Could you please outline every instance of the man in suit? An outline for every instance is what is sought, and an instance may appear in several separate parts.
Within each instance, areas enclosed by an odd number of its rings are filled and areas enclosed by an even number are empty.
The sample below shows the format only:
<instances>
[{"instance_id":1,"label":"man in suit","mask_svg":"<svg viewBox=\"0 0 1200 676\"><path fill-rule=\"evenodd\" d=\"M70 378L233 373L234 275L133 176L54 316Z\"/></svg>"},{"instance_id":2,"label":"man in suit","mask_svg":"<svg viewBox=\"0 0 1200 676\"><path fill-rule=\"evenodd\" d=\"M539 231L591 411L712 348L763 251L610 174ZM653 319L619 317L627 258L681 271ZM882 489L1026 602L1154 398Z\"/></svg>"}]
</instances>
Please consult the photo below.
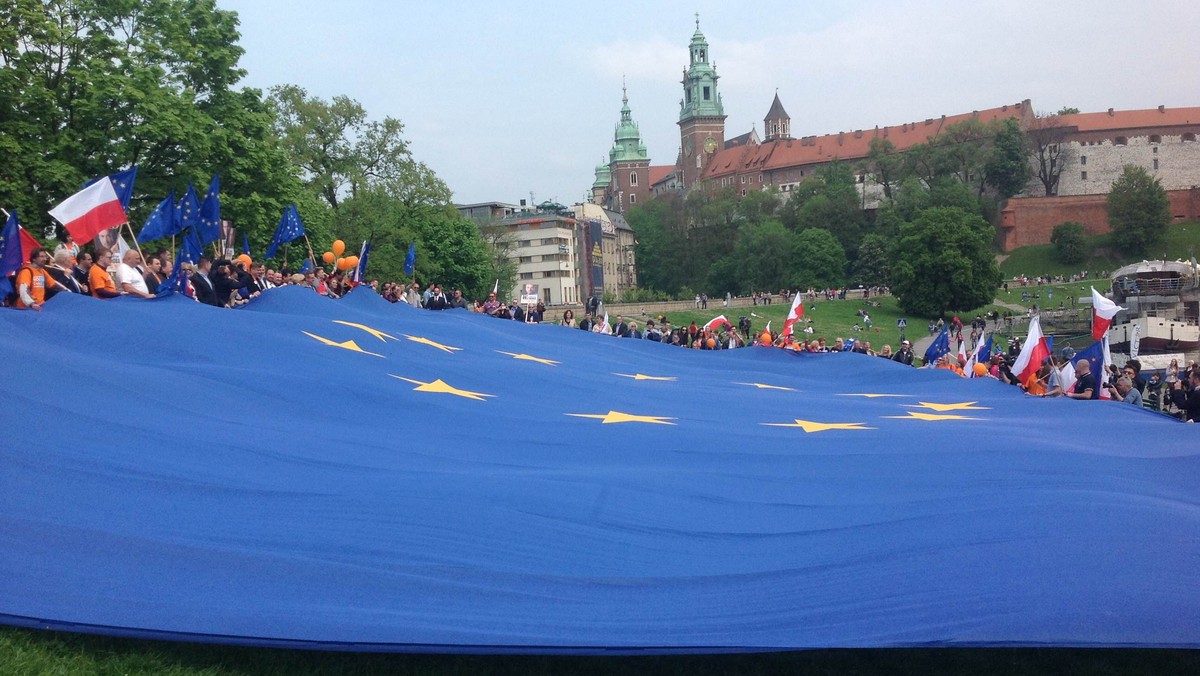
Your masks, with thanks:
<instances>
[{"instance_id":1,"label":"man in suit","mask_svg":"<svg viewBox=\"0 0 1200 676\"><path fill-rule=\"evenodd\" d=\"M86 284L80 284L73 274L74 258L68 250L60 248L54 257L54 262L46 268L49 275L63 288L72 293L83 294L89 293Z\"/></svg>"},{"instance_id":2,"label":"man in suit","mask_svg":"<svg viewBox=\"0 0 1200 676\"><path fill-rule=\"evenodd\" d=\"M613 335L617 337L629 337L630 331L628 324L627 325L623 319L619 314L616 319L617 320L613 330Z\"/></svg>"},{"instance_id":3,"label":"man in suit","mask_svg":"<svg viewBox=\"0 0 1200 676\"><path fill-rule=\"evenodd\" d=\"M195 297L199 302L219 307L221 304L218 302L214 284L209 275L212 267L212 263L208 258L201 256L197 264L195 271L190 279L195 292Z\"/></svg>"}]
</instances>

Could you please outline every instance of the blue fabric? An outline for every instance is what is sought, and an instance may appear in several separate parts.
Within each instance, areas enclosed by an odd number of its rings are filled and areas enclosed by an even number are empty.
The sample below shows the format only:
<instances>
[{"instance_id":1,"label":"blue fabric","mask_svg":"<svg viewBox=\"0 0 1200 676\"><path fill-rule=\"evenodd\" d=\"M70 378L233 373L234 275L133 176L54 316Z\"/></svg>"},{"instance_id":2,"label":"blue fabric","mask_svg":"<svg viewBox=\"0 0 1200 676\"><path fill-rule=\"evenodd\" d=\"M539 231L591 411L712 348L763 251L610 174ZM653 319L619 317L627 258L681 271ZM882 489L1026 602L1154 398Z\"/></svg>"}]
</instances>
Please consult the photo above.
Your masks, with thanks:
<instances>
[{"instance_id":1,"label":"blue fabric","mask_svg":"<svg viewBox=\"0 0 1200 676\"><path fill-rule=\"evenodd\" d=\"M415 242L412 242L406 256L404 266L404 274L409 277L412 277L415 267L415 258L416 254L415 249Z\"/></svg>"},{"instance_id":2,"label":"blue fabric","mask_svg":"<svg viewBox=\"0 0 1200 676\"><path fill-rule=\"evenodd\" d=\"M943 328L942 332L937 336L927 349L924 356L925 363L930 364L950 352L950 340L948 328Z\"/></svg>"},{"instance_id":3,"label":"blue fabric","mask_svg":"<svg viewBox=\"0 0 1200 676\"><path fill-rule=\"evenodd\" d=\"M294 203L285 209L265 255L266 258L273 258L279 245L290 242L305 235L305 230Z\"/></svg>"},{"instance_id":4,"label":"blue fabric","mask_svg":"<svg viewBox=\"0 0 1200 676\"><path fill-rule=\"evenodd\" d=\"M0 622L251 644L390 650L592 652L649 650L686 652L835 647L959 645L1200 646L1200 509L1200 448L1197 427L1116 403L1025 397L1014 387L852 353L796 355L772 348L697 351L455 311L433 312L389 304L363 287L336 301L292 286L267 292L240 310L217 309L182 298L102 300L60 293L39 313L0 310L6 377L0 380ZM672 423L602 422L614 412ZM476 398L438 392L440 381Z\"/></svg>"},{"instance_id":5,"label":"blue fabric","mask_svg":"<svg viewBox=\"0 0 1200 676\"><path fill-rule=\"evenodd\" d=\"M94 178L84 183L83 189L102 179L107 179L111 181L115 192L123 208L128 211L129 204L132 194L138 171L137 165L130 166L130 168L115 174Z\"/></svg>"},{"instance_id":6,"label":"blue fabric","mask_svg":"<svg viewBox=\"0 0 1200 676\"><path fill-rule=\"evenodd\" d=\"M199 208L198 234L202 245L206 245L219 239L221 234L220 195L220 177L218 173L211 180L209 188Z\"/></svg>"},{"instance_id":7,"label":"blue fabric","mask_svg":"<svg viewBox=\"0 0 1200 676\"><path fill-rule=\"evenodd\" d=\"M200 203L193 184L189 181L187 190L176 207L175 230L171 235L190 230L196 230L200 224Z\"/></svg>"},{"instance_id":8,"label":"blue fabric","mask_svg":"<svg viewBox=\"0 0 1200 676\"><path fill-rule=\"evenodd\" d=\"M157 205L148 218L137 238L138 242L142 243L173 235L175 220L175 203L174 190L170 195Z\"/></svg>"},{"instance_id":9,"label":"blue fabric","mask_svg":"<svg viewBox=\"0 0 1200 676\"><path fill-rule=\"evenodd\" d=\"M6 220L4 227L0 231L0 278L5 278L16 273L23 265L19 222L16 209L13 209Z\"/></svg>"}]
</instances>

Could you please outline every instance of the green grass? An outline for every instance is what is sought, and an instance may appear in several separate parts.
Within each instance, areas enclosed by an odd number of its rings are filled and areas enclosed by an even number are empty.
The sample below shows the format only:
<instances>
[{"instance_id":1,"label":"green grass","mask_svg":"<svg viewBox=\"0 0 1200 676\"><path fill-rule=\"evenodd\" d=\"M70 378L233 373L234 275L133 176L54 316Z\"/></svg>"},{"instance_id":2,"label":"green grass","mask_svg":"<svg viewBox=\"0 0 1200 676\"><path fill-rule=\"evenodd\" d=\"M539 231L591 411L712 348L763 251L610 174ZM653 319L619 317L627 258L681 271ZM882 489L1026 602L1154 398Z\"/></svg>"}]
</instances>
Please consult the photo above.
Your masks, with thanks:
<instances>
[{"instance_id":1,"label":"green grass","mask_svg":"<svg viewBox=\"0 0 1200 676\"><path fill-rule=\"evenodd\" d=\"M1068 265L1056 262L1053 257L1053 245L1039 245L1023 247L1013 250L1000 265L1001 272L1009 279L1019 275L1036 276L1043 275L1066 276L1083 270L1111 272L1122 266L1149 258L1161 259L1164 255L1169 259L1187 260L1194 255L1200 255L1200 222L1186 222L1169 225L1163 243L1156 246L1144 256L1132 256L1116 250L1110 245L1108 235L1091 236L1086 239L1092 254L1084 263Z\"/></svg>"},{"instance_id":2,"label":"green grass","mask_svg":"<svg viewBox=\"0 0 1200 676\"><path fill-rule=\"evenodd\" d=\"M762 674L860 675L906 674L939 675L976 674L980 676L1059 674L1093 674L1119 676L1141 674L1171 675L1200 673L1200 651L1133 649L911 649L831 650L739 655L611 657L403 655L345 653L218 646L112 638L0 628L0 676L29 676L41 674L72 676L153 674L164 676L288 676L362 674L436 675L449 674L501 674L514 676L640 674L723 674L752 676Z\"/></svg>"}]
</instances>

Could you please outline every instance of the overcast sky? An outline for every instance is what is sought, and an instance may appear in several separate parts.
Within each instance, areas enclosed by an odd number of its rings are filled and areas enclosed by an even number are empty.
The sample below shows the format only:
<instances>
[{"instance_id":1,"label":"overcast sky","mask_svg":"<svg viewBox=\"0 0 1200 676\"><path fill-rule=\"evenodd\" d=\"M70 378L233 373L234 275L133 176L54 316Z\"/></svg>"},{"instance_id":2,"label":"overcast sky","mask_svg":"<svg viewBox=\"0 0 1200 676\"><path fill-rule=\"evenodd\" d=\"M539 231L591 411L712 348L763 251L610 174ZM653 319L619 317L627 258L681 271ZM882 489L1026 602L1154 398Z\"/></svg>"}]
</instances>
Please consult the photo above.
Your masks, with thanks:
<instances>
[{"instance_id":1,"label":"overcast sky","mask_svg":"<svg viewBox=\"0 0 1200 676\"><path fill-rule=\"evenodd\" d=\"M248 87L293 83L324 99L343 94L361 102L373 118L400 118L416 158L430 165L454 192L455 202L517 201L533 192L536 201L579 202L593 183L595 166L607 157L621 105L622 77L653 164L673 164L679 149L678 117L682 75L698 11L725 104L727 137L759 129L777 88L797 136L872 128L1031 100L1037 112L1073 106L1085 112L1138 108L1200 106L1200 1L1172 0L1059 2L1020 0L997 3L934 1L795 2L627 1L576 3L523 1L413 3L373 0L217 0L221 7L239 12Z\"/></svg>"}]
</instances>

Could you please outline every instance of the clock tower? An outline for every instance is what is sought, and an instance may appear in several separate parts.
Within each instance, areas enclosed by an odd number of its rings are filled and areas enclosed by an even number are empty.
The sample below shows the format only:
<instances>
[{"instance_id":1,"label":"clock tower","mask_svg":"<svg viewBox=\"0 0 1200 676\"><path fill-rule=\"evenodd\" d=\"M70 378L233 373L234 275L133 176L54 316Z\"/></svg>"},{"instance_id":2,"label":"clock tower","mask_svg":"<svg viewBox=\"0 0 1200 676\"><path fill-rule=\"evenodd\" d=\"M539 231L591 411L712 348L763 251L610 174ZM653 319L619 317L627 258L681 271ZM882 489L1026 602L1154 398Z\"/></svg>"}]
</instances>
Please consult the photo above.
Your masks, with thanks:
<instances>
[{"instance_id":1,"label":"clock tower","mask_svg":"<svg viewBox=\"0 0 1200 676\"><path fill-rule=\"evenodd\" d=\"M696 19L696 30L689 45L690 57L689 67L684 71L682 83L684 92L678 124L681 130L681 165L684 187L688 190L698 183L698 178L717 152L724 148L724 124L726 117L723 111L723 104L717 88L718 75L710 59L709 46L699 27L698 13Z\"/></svg>"}]
</instances>

